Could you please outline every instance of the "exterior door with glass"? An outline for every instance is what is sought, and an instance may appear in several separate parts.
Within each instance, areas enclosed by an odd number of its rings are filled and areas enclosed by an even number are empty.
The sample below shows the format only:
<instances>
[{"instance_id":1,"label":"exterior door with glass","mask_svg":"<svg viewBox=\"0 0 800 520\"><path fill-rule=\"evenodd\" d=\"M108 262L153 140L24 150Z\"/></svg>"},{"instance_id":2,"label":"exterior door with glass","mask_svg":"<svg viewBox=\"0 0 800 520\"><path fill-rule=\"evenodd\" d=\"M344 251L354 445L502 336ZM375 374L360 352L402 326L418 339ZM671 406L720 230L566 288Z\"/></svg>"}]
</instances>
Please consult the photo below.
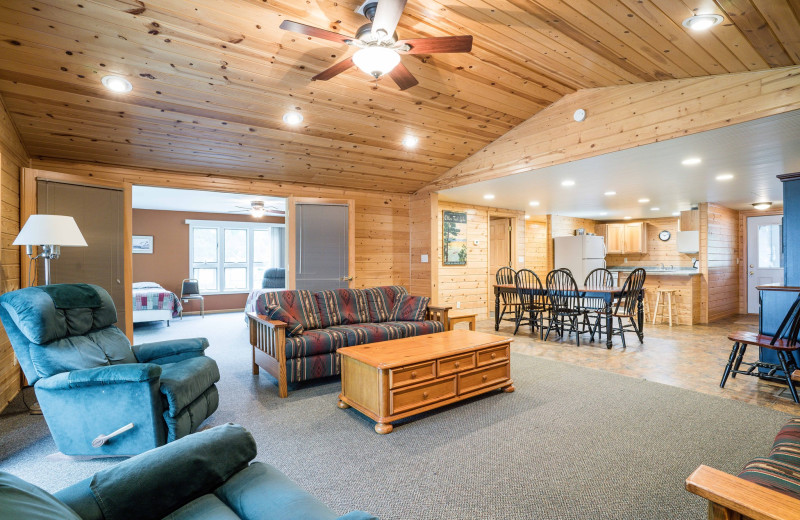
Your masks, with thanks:
<instances>
[{"instance_id":1,"label":"exterior door with glass","mask_svg":"<svg viewBox=\"0 0 800 520\"><path fill-rule=\"evenodd\" d=\"M782 242L782 215L769 215L765 216L749 217L747 221L747 278L748 282L747 297L747 313L759 313L759 294L755 287L771 283L784 283L784 260Z\"/></svg>"}]
</instances>

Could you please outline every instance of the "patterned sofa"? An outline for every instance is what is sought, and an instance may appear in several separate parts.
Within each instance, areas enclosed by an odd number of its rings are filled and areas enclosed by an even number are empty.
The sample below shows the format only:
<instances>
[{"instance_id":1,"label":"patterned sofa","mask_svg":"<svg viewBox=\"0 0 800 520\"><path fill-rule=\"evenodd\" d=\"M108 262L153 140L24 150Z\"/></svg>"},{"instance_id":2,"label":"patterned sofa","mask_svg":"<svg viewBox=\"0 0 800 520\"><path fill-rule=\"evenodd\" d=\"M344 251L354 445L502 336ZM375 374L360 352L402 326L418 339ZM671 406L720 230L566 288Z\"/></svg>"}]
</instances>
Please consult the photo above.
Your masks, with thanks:
<instances>
[{"instance_id":1,"label":"patterned sofa","mask_svg":"<svg viewBox=\"0 0 800 520\"><path fill-rule=\"evenodd\" d=\"M405 288L397 285L363 289L340 289L315 292L304 290L290 290L269 292L259 295L255 304L255 312L247 312L250 329L250 341L253 349L252 368L256 376L262 367L279 381L279 397L288 396L287 384L340 374L340 364L337 349L344 347L441 332L446 328L449 307L436 307L428 305L428 298L409 296Z\"/></svg>"},{"instance_id":2,"label":"patterned sofa","mask_svg":"<svg viewBox=\"0 0 800 520\"><path fill-rule=\"evenodd\" d=\"M751 519L800 519L800 418L793 418L786 423L776 436L771 450L768 456L754 459L748 462L737 477L704 465L697 468L686 480L686 490L709 500L709 518L746 520Z\"/></svg>"}]
</instances>

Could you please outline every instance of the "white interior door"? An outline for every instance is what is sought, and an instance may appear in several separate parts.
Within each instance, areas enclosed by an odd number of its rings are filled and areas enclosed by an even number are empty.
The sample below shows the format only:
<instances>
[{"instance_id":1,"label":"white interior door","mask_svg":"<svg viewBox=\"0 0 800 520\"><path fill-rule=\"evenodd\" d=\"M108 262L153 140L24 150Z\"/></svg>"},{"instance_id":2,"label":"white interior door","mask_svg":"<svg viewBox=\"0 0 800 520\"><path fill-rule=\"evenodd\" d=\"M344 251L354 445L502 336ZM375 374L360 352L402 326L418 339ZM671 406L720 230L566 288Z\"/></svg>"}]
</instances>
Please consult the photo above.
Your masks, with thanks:
<instances>
[{"instance_id":1,"label":"white interior door","mask_svg":"<svg viewBox=\"0 0 800 520\"><path fill-rule=\"evenodd\" d=\"M747 293L748 313L759 313L759 306L757 286L772 283L782 283L784 279L784 263L782 241L782 215L767 215L769 216L748 217L747 222L747 269L748 289Z\"/></svg>"}]
</instances>

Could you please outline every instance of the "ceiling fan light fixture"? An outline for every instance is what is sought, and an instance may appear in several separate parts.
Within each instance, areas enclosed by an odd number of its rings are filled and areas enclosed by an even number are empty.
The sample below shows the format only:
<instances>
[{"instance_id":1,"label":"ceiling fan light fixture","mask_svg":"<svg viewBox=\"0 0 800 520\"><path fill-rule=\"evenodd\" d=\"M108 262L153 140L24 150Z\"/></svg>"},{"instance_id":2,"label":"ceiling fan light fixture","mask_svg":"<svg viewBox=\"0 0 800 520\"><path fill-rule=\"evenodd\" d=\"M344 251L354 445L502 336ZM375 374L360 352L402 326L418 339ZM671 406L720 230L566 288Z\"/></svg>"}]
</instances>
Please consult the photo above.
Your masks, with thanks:
<instances>
[{"instance_id":1,"label":"ceiling fan light fixture","mask_svg":"<svg viewBox=\"0 0 800 520\"><path fill-rule=\"evenodd\" d=\"M375 78L378 78L394 69L400 63L400 57L398 53L389 48L378 46L371 46L358 50L352 57L353 62L359 69Z\"/></svg>"},{"instance_id":2,"label":"ceiling fan light fixture","mask_svg":"<svg viewBox=\"0 0 800 520\"><path fill-rule=\"evenodd\" d=\"M722 22L724 18L720 15L716 14L702 14L700 15L696 15L683 20L682 25L692 30L699 31L706 30Z\"/></svg>"}]
</instances>

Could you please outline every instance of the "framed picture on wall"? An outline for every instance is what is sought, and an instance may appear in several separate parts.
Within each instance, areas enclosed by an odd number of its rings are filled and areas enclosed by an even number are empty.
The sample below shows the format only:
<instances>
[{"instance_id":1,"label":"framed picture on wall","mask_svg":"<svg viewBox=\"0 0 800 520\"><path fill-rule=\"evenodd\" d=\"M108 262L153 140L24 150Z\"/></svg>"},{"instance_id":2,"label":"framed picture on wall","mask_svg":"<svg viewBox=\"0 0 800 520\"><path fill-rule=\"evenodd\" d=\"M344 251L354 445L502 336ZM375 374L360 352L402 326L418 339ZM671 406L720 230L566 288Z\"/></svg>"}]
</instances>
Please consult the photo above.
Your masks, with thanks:
<instances>
[{"instance_id":1,"label":"framed picture on wall","mask_svg":"<svg viewBox=\"0 0 800 520\"><path fill-rule=\"evenodd\" d=\"M443 248L443 265L465 265L467 262L467 212L454 212L445 210L443 213L443 228L442 232Z\"/></svg>"},{"instance_id":2,"label":"framed picture on wall","mask_svg":"<svg viewBox=\"0 0 800 520\"><path fill-rule=\"evenodd\" d=\"M153 254L153 236L137 235L133 235L132 244L132 252L142 254Z\"/></svg>"}]
</instances>

